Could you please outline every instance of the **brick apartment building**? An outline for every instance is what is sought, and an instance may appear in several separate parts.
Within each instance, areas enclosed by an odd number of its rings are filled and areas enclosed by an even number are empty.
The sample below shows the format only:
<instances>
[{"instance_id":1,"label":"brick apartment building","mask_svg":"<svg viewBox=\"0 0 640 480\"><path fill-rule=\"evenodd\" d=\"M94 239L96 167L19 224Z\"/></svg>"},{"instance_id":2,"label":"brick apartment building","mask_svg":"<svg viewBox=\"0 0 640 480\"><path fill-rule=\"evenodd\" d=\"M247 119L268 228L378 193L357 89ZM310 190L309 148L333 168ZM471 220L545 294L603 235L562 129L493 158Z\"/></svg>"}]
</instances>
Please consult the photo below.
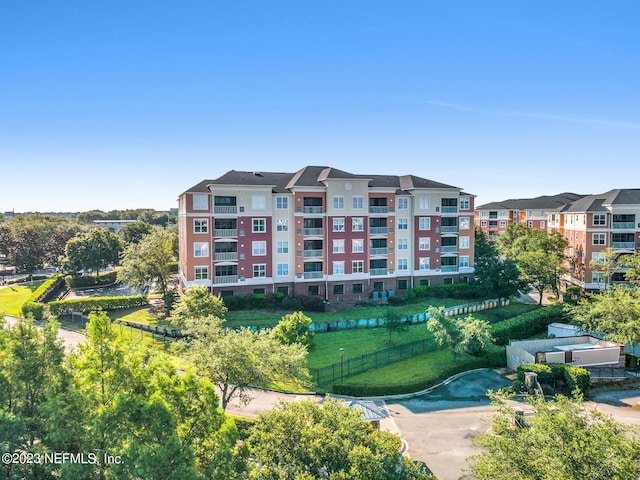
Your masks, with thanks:
<instances>
[{"instance_id":1,"label":"brick apartment building","mask_svg":"<svg viewBox=\"0 0 640 480\"><path fill-rule=\"evenodd\" d=\"M294 173L246 172L231 170L215 180L204 180L180 195L178 216L180 257L179 270L181 288L193 285L206 285L214 294L231 295L280 292L287 294L318 295L330 301L368 298L374 291L399 293L415 285L431 285L469 281L473 273L473 234L474 196L463 192L458 188L411 175L398 176L353 174L330 167L308 166Z\"/></svg>"}]
</instances>

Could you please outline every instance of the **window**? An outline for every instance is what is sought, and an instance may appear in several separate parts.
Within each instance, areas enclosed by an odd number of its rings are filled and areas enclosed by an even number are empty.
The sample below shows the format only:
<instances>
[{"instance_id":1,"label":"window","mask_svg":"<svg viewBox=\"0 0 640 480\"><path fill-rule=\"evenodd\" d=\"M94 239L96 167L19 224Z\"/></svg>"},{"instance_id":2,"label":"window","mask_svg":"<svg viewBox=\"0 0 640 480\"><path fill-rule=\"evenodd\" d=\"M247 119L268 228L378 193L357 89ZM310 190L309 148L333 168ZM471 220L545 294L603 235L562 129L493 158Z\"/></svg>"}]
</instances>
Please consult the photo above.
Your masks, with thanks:
<instances>
[{"instance_id":1,"label":"window","mask_svg":"<svg viewBox=\"0 0 640 480\"><path fill-rule=\"evenodd\" d=\"M364 252L364 240L362 239L352 239L352 253L360 253Z\"/></svg>"},{"instance_id":2,"label":"window","mask_svg":"<svg viewBox=\"0 0 640 480\"><path fill-rule=\"evenodd\" d=\"M467 197L461 197L460 200L460 209L463 210L469 210L470 206L470 199Z\"/></svg>"},{"instance_id":3,"label":"window","mask_svg":"<svg viewBox=\"0 0 640 480\"><path fill-rule=\"evenodd\" d=\"M193 210L208 210L208 195L204 194L194 194L192 198L193 198Z\"/></svg>"},{"instance_id":4,"label":"window","mask_svg":"<svg viewBox=\"0 0 640 480\"><path fill-rule=\"evenodd\" d=\"M195 277L194 275L195 280L201 280L208 279L208 266L196 266L195 269Z\"/></svg>"},{"instance_id":5,"label":"window","mask_svg":"<svg viewBox=\"0 0 640 480\"><path fill-rule=\"evenodd\" d=\"M500 228L505 228L506 226L506 221L504 220L502 220L499 222Z\"/></svg>"},{"instance_id":6,"label":"window","mask_svg":"<svg viewBox=\"0 0 640 480\"><path fill-rule=\"evenodd\" d=\"M355 196L353 197L352 198L352 205L353 209L363 209L364 207L364 201L363 197L359 196Z\"/></svg>"},{"instance_id":7,"label":"window","mask_svg":"<svg viewBox=\"0 0 640 480\"><path fill-rule=\"evenodd\" d=\"M419 250L423 251L430 250L430 238L428 237L422 237L420 238L419 239Z\"/></svg>"},{"instance_id":8,"label":"window","mask_svg":"<svg viewBox=\"0 0 640 480\"><path fill-rule=\"evenodd\" d=\"M404 210L408 209L408 198L406 197L399 197L397 200L397 208L400 209Z\"/></svg>"},{"instance_id":9,"label":"window","mask_svg":"<svg viewBox=\"0 0 640 480\"><path fill-rule=\"evenodd\" d=\"M469 267L469 256L460 256L459 259L459 267Z\"/></svg>"},{"instance_id":10,"label":"window","mask_svg":"<svg viewBox=\"0 0 640 480\"><path fill-rule=\"evenodd\" d=\"M345 240L343 239L334 239L333 242L333 248L332 252L335 254L340 253L345 253Z\"/></svg>"},{"instance_id":11,"label":"window","mask_svg":"<svg viewBox=\"0 0 640 480\"><path fill-rule=\"evenodd\" d=\"M419 197L419 208L424 210L430 208L430 197Z\"/></svg>"},{"instance_id":12,"label":"window","mask_svg":"<svg viewBox=\"0 0 640 480\"><path fill-rule=\"evenodd\" d=\"M419 259L419 270L429 270L430 266L430 259L428 258L423 257Z\"/></svg>"},{"instance_id":13,"label":"window","mask_svg":"<svg viewBox=\"0 0 640 480\"><path fill-rule=\"evenodd\" d=\"M266 241L253 241L252 244L252 254L255 256L265 256L266 254Z\"/></svg>"},{"instance_id":14,"label":"window","mask_svg":"<svg viewBox=\"0 0 640 480\"><path fill-rule=\"evenodd\" d=\"M430 230L430 218L428 217L419 217L419 230Z\"/></svg>"},{"instance_id":15,"label":"window","mask_svg":"<svg viewBox=\"0 0 640 480\"><path fill-rule=\"evenodd\" d=\"M333 199L333 208L336 209L344 209L344 197L342 196L334 196Z\"/></svg>"},{"instance_id":16,"label":"window","mask_svg":"<svg viewBox=\"0 0 640 480\"><path fill-rule=\"evenodd\" d=\"M592 272L592 282L595 283L604 283L605 281L605 272Z\"/></svg>"},{"instance_id":17,"label":"window","mask_svg":"<svg viewBox=\"0 0 640 480\"><path fill-rule=\"evenodd\" d=\"M459 220L459 229L463 230L465 229L469 229L470 227L470 221L469 217L460 217Z\"/></svg>"},{"instance_id":18,"label":"window","mask_svg":"<svg viewBox=\"0 0 640 480\"><path fill-rule=\"evenodd\" d=\"M364 222L362 217L353 217L352 220L352 231L364 231Z\"/></svg>"},{"instance_id":19,"label":"window","mask_svg":"<svg viewBox=\"0 0 640 480\"><path fill-rule=\"evenodd\" d=\"M462 249L466 249L470 248L470 237L468 236L461 236L459 239L459 247Z\"/></svg>"},{"instance_id":20,"label":"window","mask_svg":"<svg viewBox=\"0 0 640 480\"><path fill-rule=\"evenodd\" d=\"M398 280L397 284L397 288L400 290L407 290L408 288L408 280L404 279L400 280Z\"/></svg>"},{"instance_id":21,"label":"window","mask_svg":"<svg viewBox=\"0 0 640 480\"><path fill-rule=\"evenodd\" d=\"M344 232L345 230L345 219L343 218L333 218L333 231L336 232Z\"/></svg>"},{"instance_id":22,"label":"window","mask_svg":"<svg viewBox=\"0 0 640 480\"><path fill-rule=\"evenodd\" d=\"M288 231L288 219L284 218L280 218L278 219L277 220L277 231L286 232Z\"/></svg>"},{"instance_id":23,"label":"window","mask_svg":"<svg viewBox=\"0 0 640 480\"><path fill-rule=\"evenodd\" d=\"M542 220L540 222L540 228L542 229L546 227L546 221Z\"/></svg>"},{"instance_id":24,"label":"window","mask_svg":"<svg viewBox=\"0 0 640 480\"><path fill-rule=\"evenodd\" d=\"M595 245L605 245L606 238L606 234L604 233L596 233L592 234L592 244Z\"/></svg>"},{"instance_id":25,"label":"window","mask_svg":"<svg viewBox=\"0 0 640 480\"><path fill-rule=\"evenodd\" d=\"M252 195L251 199L252 203L252 209L255 210L264 210L266 207L266 199L264 195Z\"/></svg>"},{"instance_id":26,"label":"window","mask_svg":"<svg viewBox=\"0 0 640 480\"><path fill-rule=\"evenodd\" d=\"M481 212L481 217L484 217L485 218L489 216L489 211L484 210L482 211Z\"/></svg>"},{"instance_id":27,"label":"window","mask_svg":"<svg viewBox=\"0 0 640 480\"><path fill-rule=\"evenodd\" d=\"M209 255L209 243L207 242L195 242L194 245L194 257L208 257Z\"/></svg>"},{"instance_id":28,"label":"window","mask_svg":"<svg viewBox=\"0 0 640 480\"><path fill-rule=\"evenodd\" d=\"M344 285L342 284L337 284L333 286L333 291L334 295L343 295L344 293Z\"/></svg>"},{"instance_id":29,"label":"window","mask_svg":"<svg viewBox=\"0 0 640 480\"><path fill-rule=\"evenodd\" d=\"M194 233L208 233L208 219L194 219Z\"/></svg>"},{"instance_id":30,"label":"window","mask_svg":"<svg viewBox=\"0 0 640 480\"><path fill-rule=\"evenodd\" d=\"M252 219L252 232L255 233L265 233L266 231L266 219L262 218Z\"/></svg>"},{"instance_id":31,"label":"window","mask_svg":"<svg viewBox=\"0 0 640 480\"><path fill-rule=\"evenodd\" d=\"M352 273L363 273L364 271L364 261L362 260L355 260L357 261L352 261Z\"/></svg>"},{"instance_id":32,"label":"window","mask_svg":"<svg viewBox=\"0 0 640 480\"><path fill-rule=\"evenodd\" d=\"M404 238L400 238L398 239L397 240L397 249L400 250L408 250L408 239Z\"/></svg>"},{"instance_id":33,"label":"window","mask_svg":"<svg viewBox=\"0 0 640 480\"><path fill-rule=\"evenodd\" d=\"M398 218L397 229L400 230L408 230L408 218Z\"/></svg>"},{"instance_id":34,"label":"window","mask_svg":"<svg viewBox=\"0 0 640 480\"><path fill-rule=\"evenodd\" d=\"M276 267L276 275L279 276L287 276L289 273L289 267L288 263L278 263Z\"/></svg>"},{"instance_id":35,"label":"window","mask_svg":"<svg viewBox=\"0 0 640 480\"><path fill-rule=\"evenodd\" d=\"M361 283L356 283L352 285L352 292L355 294L359 294L363 293L363 284Z\"/></svg>"},{"instance_id":36,"label":"window","mask_svg":"<svg viewBox=\"0 0 640 480\"><path fill-rule=\"evenodd\" d=\"M606 224L606 214L593 214L593 225L596 226L605 226Z\"/></svg>"},{"instance_id":37,"label":"window","mask_svg":"<svg viewBox=\"0 0 640 480\"><path fill-rule=\"evenodd\" d=\"M318 285L312 285L308 287L308 295L311 296L318 296L319 294L319 289Z\"/></svg>"},{"instance_id":38,"label":"window","mask_svg":"<svg viewBox=\"0 0 640 480\"><path fill-rule=\"evenodd\" d=\"M533 221L528 221L527 225L529 229L530 228L533 228Z\"/></svg>"},{"instance_id":39,"label":"window","mask_svg":"<svg viewBox=\"0 0 640 480\"><path fill-rule=\"evenodd\" d=\"M399 271L402 270L408 270L408 260L406 259L398 259L397 264L397 268Z\"/></svg>"},{"instance_id":40,"label":"window","mask_svg":"<svg viewBox=\"0 0 640 480\"><path fill-rule=\"evenodd\" d=\"M334 261L333 264L333 273L334 275L339 274L344 274L345 272L344 265L345 267L345 262L343 261Z\"/></svg>"},{"instance_id":41,"label":"window","mask_svg":"<svg viewBox=\"0 0 640 480\"><path fill-rule=\"evenodd\" d=\"M599 264L604 264L605 260L605 252L592 252L592 263Z\"/></svg>"},{"instance_id":42,"label":"window","mask_svg":"<svg viewBox=\"0 0 640 480\"><path fill-rule=\"evenodd\" d=\"M288 197L287 197L280 196L276 197L276 208L279 209L288 209Z\"/></svg>"},{"instance_id":43,"label":"window","mask_svg":"<svg viewBox=\"0 0 640 480\"><path fill-rule=\"evenodd\" d=\"M262 278L266 277L266 264L254 264L253 267L253 278Z\"/></svg>"},{"instance_id":44,"label":"window","mask_svg":"<svg viewBox=\"0 0 640 480\"><path fill-rule=\"evenodd\" d=\"M487 221L485 220L481 220L481 227L487 227Z\"/></svg>"},{"instance_id":45,"label":"window","mask_svg":"<svg viewBox=\"0 0 640 480\"><path fill-rule=\"evenodd\" d=\"M277 253L284 254L288 253L288 241L277 241Z\"/></svg>"}]
</instances>

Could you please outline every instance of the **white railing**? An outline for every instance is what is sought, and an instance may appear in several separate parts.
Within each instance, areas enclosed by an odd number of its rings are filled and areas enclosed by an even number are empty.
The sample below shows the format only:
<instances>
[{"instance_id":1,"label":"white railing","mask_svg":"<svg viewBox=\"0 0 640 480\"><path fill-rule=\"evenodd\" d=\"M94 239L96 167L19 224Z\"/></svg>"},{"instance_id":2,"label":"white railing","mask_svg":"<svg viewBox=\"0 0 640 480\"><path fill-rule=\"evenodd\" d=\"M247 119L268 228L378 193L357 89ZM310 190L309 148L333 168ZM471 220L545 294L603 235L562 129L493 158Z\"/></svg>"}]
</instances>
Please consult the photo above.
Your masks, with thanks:
<instances>
[{"instance_id":1,"label":"white railing","mask_svg":"<svg viewBox=\"0 0 640 480\"><path fill-rule=\"evenodd\" d=\"M228 275L226 276L215 276L214 279L214 283L217 284L222 284L237 283L238 279L238 275Z\"/></svg>"},{"instance_id":2,"label":"white railing","mask_svg":"<svg viewBox=\"0 0 640 480\"><path fill-rule=\"evenodd\" d=\"M323 276L323 272L319 271L317 272L304 272L304 278L307 279L313 279L322 278Z\"/></svg>"},{"instance_id":3,"label":"white railing","mask_svg":"<svg viewBox=\"0 0 640 480\"><path fill-rule=\"evenodd\" d=\"M224 261L237 260L238 258L238 252L215 252L215 260L220 261Z\"/></svg>"},{"instance_id":4,"label":"white railing","mask_svg":"<svg viewBox=\"0 0 640 480\"><path fill-rule=\"evenodd\" d=\"M322 214L323 212L323 207L321 206L305 206L303 207L303 211L304 213L315 214Z\"/></svg>"},{"instance_id":5,"label":"white railing","mask_svg":"<svg viewBox=\"0 0 640 480\"><path fill-rule=\"evenodd\" d=\"M304 250L302 255L306 258L315 257L322 257L324 252L324 250L320 250L317 249L313 250Z\"/></svg>"},{"instance_id":6,"label":"white railing","mask_svg":"<svg viewBox=\"0 0 640 480\"><path fill-rule=\"evenodd\" d=\"M323 228L304 228L304 235L308 235L309 236L314 235L312 236L322 235L323 233Z\"/></svg>"},{"instance_id":7,"label":"white railing","mask_svg":"<svg viewBox=\"0 0 640 480\"><path fill-rule=\"evenodd\" d=\"M237 229L215 229L214 232L214 236L217 237L237 237L237 233L238 233Z\"/></svg>"},{"instance_id":8,"label":"white railing","mask_svg":"<svg viewBox=\"0 0 640 480\"><path fill-rule=\"evenodd\" d=\"M370 234L386 234L387 232L387 227L370 227Z\"/></svg>"},{"instance_id":9,"label":"white railing","mask_svg":"<svg viewBox=\"0 0 640 480\"><path fill-rule=\"evenodd\" d=\"M375 269L370 269L370 275L373 276L380 276L387 275L388 271L388 269L386 268L373 268Z\"/></svg>"},{"instance_id":10,"label":"white railing","mask_svg":"<svg viewBox=\"0 0 640 480\"><path fill-rule=\"evenodd\" d=\"M214 213L219 214L236 214L237 212L237 206L214 206Z\"/></svg>"},{"instance_id":11,"label":"white railing","mask_svg":"<svg viewBox=\"0 0 640 480\"><path fill-rule=\"evenodd\" d=\"M388 251L388 249L386 248L370 248L370 254L373 255L386 255Z\"/></svg>"}]
</instances>

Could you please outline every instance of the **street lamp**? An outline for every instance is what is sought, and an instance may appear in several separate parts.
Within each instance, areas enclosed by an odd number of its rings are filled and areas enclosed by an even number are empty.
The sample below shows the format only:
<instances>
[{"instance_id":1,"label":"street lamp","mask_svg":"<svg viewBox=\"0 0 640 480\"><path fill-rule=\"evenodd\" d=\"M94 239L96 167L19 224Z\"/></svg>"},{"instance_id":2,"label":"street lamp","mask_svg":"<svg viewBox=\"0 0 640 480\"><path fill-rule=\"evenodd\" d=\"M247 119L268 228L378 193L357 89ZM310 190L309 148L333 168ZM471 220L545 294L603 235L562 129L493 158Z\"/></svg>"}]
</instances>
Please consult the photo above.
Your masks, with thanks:
<instances>
[{"instance_id":1,"label":"street lamp","mask_svg":"<svg viewBox=\"0 0 640 480\"><path fill-rule=\"evenodd\" d=\"M341 366L341 383L343 380L343 362L344 352L344 348L341 347L340 350L340 354L341 362L340 360Z\"/></svg>"}]
</instances>

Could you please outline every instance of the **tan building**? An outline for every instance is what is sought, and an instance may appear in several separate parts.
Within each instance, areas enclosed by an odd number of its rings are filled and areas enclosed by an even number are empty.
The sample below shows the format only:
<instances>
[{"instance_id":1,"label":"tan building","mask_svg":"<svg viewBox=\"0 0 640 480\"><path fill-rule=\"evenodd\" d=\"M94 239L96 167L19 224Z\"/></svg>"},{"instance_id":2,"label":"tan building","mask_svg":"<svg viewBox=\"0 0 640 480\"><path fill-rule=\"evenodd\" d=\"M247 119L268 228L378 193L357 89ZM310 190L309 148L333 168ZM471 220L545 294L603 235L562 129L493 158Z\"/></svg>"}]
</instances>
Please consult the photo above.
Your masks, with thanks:
<instances>
[{"instance_id":1,"label":"tan building","mask_svg":"<svg viewBox=\"0 0 640 480\"><path fill-rule=\"evenodd\" d=\"M473 222L474 196L463 192L460 188L409 175L357 175L330 167L308 166L294 173L246 172L232 170L215 180L204 180L180 195L178 216L180 256L180 286L203 285L222 295L281 292L287 294L318 295L330 301L367 298L374 292L396 294L413 286L469 281L473 273Z\"/></svg>"}]
</instances>

